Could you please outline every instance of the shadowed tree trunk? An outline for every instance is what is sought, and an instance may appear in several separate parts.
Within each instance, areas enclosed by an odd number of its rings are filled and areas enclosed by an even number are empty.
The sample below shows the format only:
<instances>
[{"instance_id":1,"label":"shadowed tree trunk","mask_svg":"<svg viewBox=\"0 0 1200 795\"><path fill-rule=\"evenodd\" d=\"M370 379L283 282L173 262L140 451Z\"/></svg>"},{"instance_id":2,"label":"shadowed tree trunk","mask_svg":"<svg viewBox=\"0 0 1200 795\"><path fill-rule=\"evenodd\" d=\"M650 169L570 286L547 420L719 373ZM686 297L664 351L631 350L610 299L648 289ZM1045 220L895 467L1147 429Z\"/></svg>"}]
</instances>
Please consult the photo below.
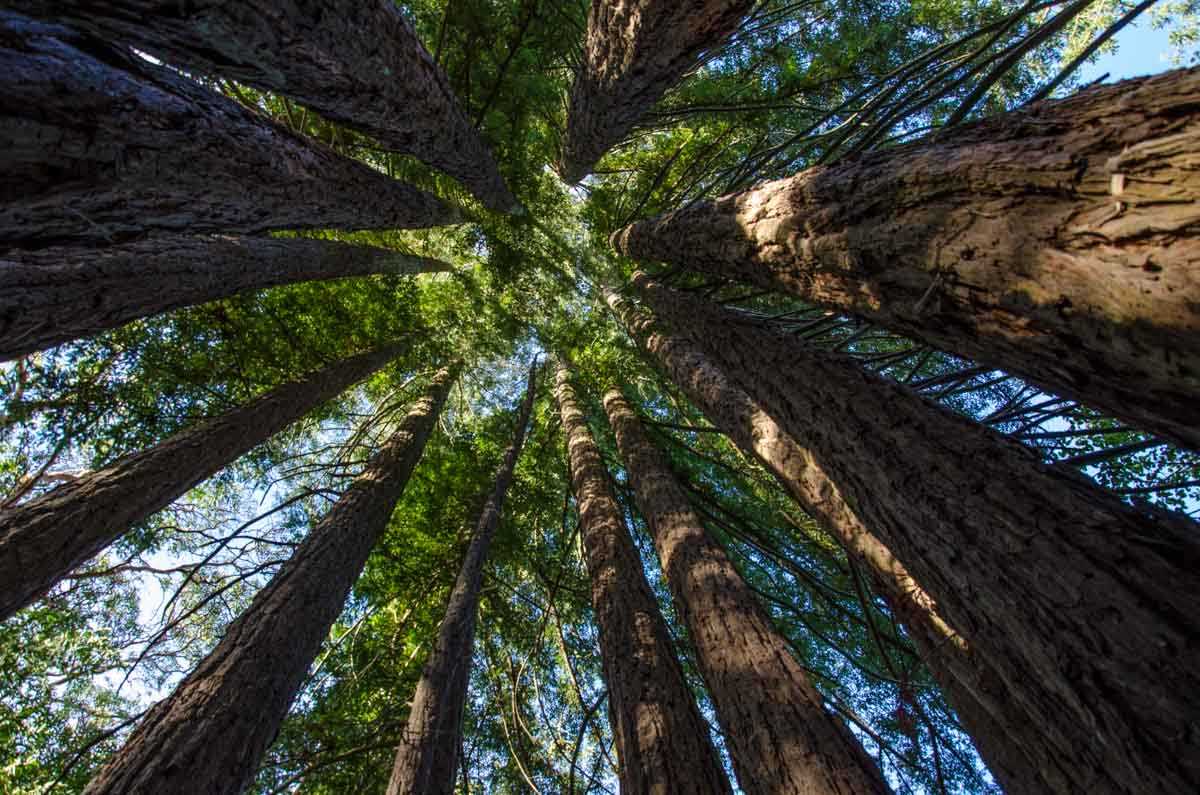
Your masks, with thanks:
<instances>
[{"instance_id":1,"label":"shadowed tree trunk","mask_svg":"<svg viewBox=\"0 0 1200 795\"><path fill-rule=\"evenodd\" d=\"M586 565L592 585L592 603L599 631L602 665L609 696L609 713L619 760L620 791L626 795L672 795L676 793L730 793L729 785L709 736L709 730L695 703L673 649L665 623L643 571L642 564L609 484L609 475L578 402L566 364L558 362L556 394L568 447L572 486L578 509Z\"/></svg>"},{"instance_id":2,"label":"shadowed tree trunk","mask_svg":"<svg viewBox=\"0 0 1200 795\"><path fill-rule=\"evenodd\" d=\"M114 243L150 232L256 232L284 228L369 228L423 227L457 222L459 213L431 195L389 178L314 141L302 137L169 70L68 29L0 12L0 175L0 243L34 248L75 240Z\"/></svg>"},{"instance_id":3,"label":"shadowed tree trunk","mask_svg":"<svg viewBox=\"0 0 1200 795\"><path fill-rule=\"evenodd\" d=\"M1035 794L1070 793L1077 795L1121 790L1102 769L1085 778L1072 768L1073 760L1056 756L1025 713L1007 694L999 677L938 614L936 603L914 580L886 546L866 528L809 451L785 431L690 340L665 328L656 317L631 305L616 293L606 290L605 299L631 335L699 410L747 456L759 460L808 515L817 520L870 574L877 591L882 594L901 623L998 782L1006 792Z\"/></svg>"},{"instance_id":4,"label":"shadowed tree trunk","mask_svg":"<svg viewBox=\"0 0 1200 795\"><path fill-rule=\"evenodd\" d=\"M18 0L9 5L21 12L97 33L101 38L123 42L161 58L172 65L228 78L294 99L331 120L366 133L391 150L412 155L456 177L493 210L510 210L516 203L497 170L494 158L458 103L441 68L436 65L393 0L371 0L334 4L302 0L205 0L184 3L166 0Z\"/></svg>"},{"instance_id":5,"label":"shadowed tree trunk","mask_svg":"<svg viewBox=\"0 0 1200 795\"><path fill-rule=\"evenodd\" d=\"M473 650L474 631L483 567L493 537L499 525L503 503L522 449L536 393L537 360L530 367L526 391L516 422L512 442L505 452L490 494L482 510L446 610L435 647L431 651L416 689L407 723L395 760L387 791L388 795L450 795L454 790L461 740L462 714L467 694Z\"/></svg>"},{"instance_id":6,"label":"shadowed tree trunk","mask_svg":"<svg viewBox=\"0 0 1200 795\"><path fill-rule=\"evenodd\" d=\"M640 509L650 529L668 583L695 647L697 660L726 738L740 785L748 792L769 794L856 795L891 792L874 763L843 723L825 709L824 701L718 542L709 534L661 453L649 440L632 406L617 388L608 390L603 402Z\"/></svg>"},{"instance_id":7,"label":"shadowed tree trunk","mask_svg":"<svg viewBox=\"0 0 1200 795\"><path fill-rule=\"evenodd\" d=\"M66 574L119 538L132 526L165 507L188 490L328 400L387 364L404 348L396 344L339 361L294 382L286 383L239 407L180 432L143 451L129 454L26 502L0 512L0 621L40 596Z\"/></svg>"},{"instance_id":8,"label":"shadowed tree trunk","mask_svg":"<svg viewBox=\"0 0 1200 795\"><path fill-rule=\"evenodd\" d=\"M573 184L585 177L606 151L621 141L639 120L683 75L698 63L703 53L725 44L755 0L702 0L698 2L678 2L674 0L592 0L588 21L583 62L571 88L565 140L558 170L564 180Z\"/></svg>"},{"instance_id":9,"label":"shadowed tree trunk","mask_svg":"<svg viewBox=\"0 0 1200 795\"><path fill-rule=\"evenodd\" d=\"M1200 72L1195 69L1088 89L1068 100L1044 102L994 119L946 131L923 141L880 151L634 224L613 235L614 246L631 257L661 261L789 292L817 304L854 313L892 329L1020 375L1053 392L1072 397L1187 446L1200 449L1200 158Z\"/></svg>"},{"instance_id":10,"label":"shadowed tree trunk","mask_svg":"<svg viewBox=\"0 0 1200 795\"><path fill-rule=\"evenodd\" d=\"M153 707L119 751L91 781L85 791L89 795L234 795L248 787L268 746L272 743L291 703L378 538L382 535L430 434L457 372L457 366L441 370L390 438L249 607L228 629L218 645L167 699Z\"/></svg>"},{"instance_id":11,"label":"shadowed tree trunk","mask_svg":"<svg viewBox=\"0 0 1200 795\"><path fill-rule=\"evenodd\" d=\"M315 239L200 235L196 236L158 236L107 248L55 247L31 251L15 250L0 255L0 360L14 358L176 308L204 303L247 291L296 282L376 274L412 274L452 270L447 263L376 248Z\"/></svg>"},{"instance_id":12,"label":"shadowed tree trunk","mask_svg":"<svg viewBox=\"0 0 1200 795\"><path fill-rule=\"evenodd\" d=\"M1038 453L864 370L845 355L808 348L762 324L689 295L669 290L639 274L635 279L651 307L675 328L685 330L789 435L801 442L844 500L937 602L938 609L971 648L999 675L1006 690L1080 778L1105 771L1129 793L1191 791L1200 781L1200 751L1191 739L1200 706L1200 547L1195 522L1163 511L1135 509L1106 494L1077 473L1041 462Z\"/></svg>"}]
</instances>

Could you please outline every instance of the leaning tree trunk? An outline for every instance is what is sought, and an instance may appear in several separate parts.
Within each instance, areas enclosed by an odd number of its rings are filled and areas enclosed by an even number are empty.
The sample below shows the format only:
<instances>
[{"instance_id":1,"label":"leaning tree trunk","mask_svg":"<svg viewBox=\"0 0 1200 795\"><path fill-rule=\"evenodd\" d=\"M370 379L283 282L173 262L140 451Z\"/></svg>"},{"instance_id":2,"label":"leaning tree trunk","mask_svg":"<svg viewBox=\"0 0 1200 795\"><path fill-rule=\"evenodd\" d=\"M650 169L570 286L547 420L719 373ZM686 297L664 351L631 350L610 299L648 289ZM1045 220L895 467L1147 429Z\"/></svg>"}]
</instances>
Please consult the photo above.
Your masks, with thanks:
<instances>
[{"instance_id":1,"label":"leaning tree trunk","mask_svg":"<svg viewBox=\"0 0 1200 795\"><path fill-rule=\"evenodd\" d=\"M860 795L891 792L876 765L842 722L826 710L824 701L719 543L709 534L661 452L651 443L632 406L617 388L608 390L603 403L640 510L650 529L667 581L695 648L698 665L712 698L742 789L756 793L831 795Z\"/></svg>"},{"instance_id":2,"label":"leaning tree trunk","mask_svg":"<svg viewBox=\"0 0 1200 795\"><path fill-rule=\"evenodd\" d=\"M384 249L311 239L211 235L181 236L158 236L101 249L86 247L54 247L32 251L12 250L0 256L0 362L180 307L201 304L247 291L290 283L374 274L413 274L451 270L451 266L437 260L406 255Z\"/></svg>"},{"instance_id":3,"label":"leaning tree trunk","mask_svg":"<svg viewBox=\"0 0 1200 795\"><path fill-rule=\"evenodd\" d=\"M483 567L493 537L499 525L504 500L523 446L536 392L537 360L530 367L525 396L516 423L512 440L497 471L492 490L482 510L446 610L435 646L431 651L416 689L407 723L395 760L387 791L388 795L449 795L453 792L460 748L462 715L467 693L473 650L474 631Z\"/></svg>"},{"instance_id":4,"label":"leaning tree trunk","mask_svg":"<svg viewBox=\"0 0 1200 795\"><path fill-rule=\"evenodd\" d=\"M378 538L384 530L429 437L458 369L454 367L439 371L426 394L415 403L399 427L271 581L226 632L218 645L174 691L147 714L118 753L101 769L84 791L90 795L219 795L240 793L250 784L291 703Z\"/></svg>"},{"instance_id":5,"label":"leaning tree trunk","mask_svg":"<svg viewBox=\"0 0 1200 795\"><path fill-rule=\"evenodd\" d=\"M629 256L662 261L789 292L817 304L857 314L892 329L1020 375L1053 392L1072 397L1187 446L1200 449L1200 158L1200 68L1088 89L1068 100L1043 102L1017 112L775 182L635 224L613 235L614 246Z\"/></svg>"},{"instance_id":6,"label":"leaning tree trunk","mask_svg":"<svg viewBox=\"0 0 1200 795\"><path fill-rule=\"evenodd\" d=\"M649 303L673 326L686 331L790 436L802 442L843 499L929 592L947 621L1002 680L1004 688L1078 777L1108 776L1126 792L1184 792L1200 784L1200 747L1190 739L1200 710L1200 542L1195 523L1166 511L1137 510L1104 493L1077 473L1041 462L1038 453L865 370L845 355L808 348L767 326L684 293L669 290L640 275L636 279Z\"/></svg>"},{"instance_id":7,"label":"leaning tree trunk","mask_svg":"<svg viewBox=\"0 0 1200 795\"><path fill-rule=\"evenodd\" d=\"M1068 761L1054 755L1024 711L1007 694L998 676L939 615L936 603L916 582L885 545L867 529L808 450L785 431L690 340L665 328L655 316L637 309L613 291L606 291L606 301L631 335L700 411L747 456L759 460L801 507L842 544L849 556L870 572L874 584L903 626L996 779L1006 792L1039 795L1120 791L1111 781L1098 783L1108 774L1101 769L1095 777L1081 778Z\"/></svg>"},{"instance_id":8,"label":"leaning tree trunk","mask_svg":"<svg viewBox=\"0 0 1200 795\"><path fill-rule=\"evenodd\" d=\"M403 346L393 345L337 362L296 381L284 384L239 407L180 432L143 451L129 454L40 496L0 512L0 622L41 595L73 569L112 543L131 527L166 506L188 490L329 399L373 373L398 355Z\"/></svg>"},{"instance_id":9,"label":"leaning tree trunk","mask_svg":"<svg viewBox=\"0 0 1200 795\"><path fill-rule=\"evenodd\" d=\"M729 785L709 736L709 730L688 688L658 604L644 575L641 561L609 484L609 475L580 408L566 365L560 361L557 373L556 394L568 447L572 486L578 509L585 562L592 584L592 603L599 631L602 666L609 694L609 711L619 762L620 791L626 795L670 795L674 793L730 793Z\"/></svg>"},{"instance_id":10,"label":"leaning tree trunk","mask_svg":"<svg viewBox=\"0 0 1200 795\"><path fill-rule=\"evenodd\" d=\"M459 179L488 206L497 210L511 210L516 203L498 171L493 156L459 105L444 74L420 42L413 29L392 0L368 0L338 4L316 3L310 0L206 2L177 3L160 0L16 0L9 5L18 11L96 33L102 38L126 43L179 67L225 77L295 99L329 119L368 134L390 149L415 156Z\"/></svg>"},{"instance_id":11,"label":"leaning tree trunk","mask_svg":"<svg viewBox=\"0 0 1200 795\"><path fill-rule=\"evenodd\" d=\"M172 71L68 29L0 11L0 195L0 243L35 248L76 240L113 243L151 232L254 232L283 228L369 228L423 227L457 222L459 213L433 196L406 185L290 131Z\"/></svg>"},{"instance_id":12,"label":"leaning tree trunk","mask_svg":"<svg viewBox=\"0 0 1200 795\"><path fill-rule=\"evenodd\" d=\"M700 60L703 53L725 44L755 0L703 0L691 3L674 0L592 0L588 21L583 61L571 90L563 149L558 169L564 181L574 184L587 175L606 151L621 141L631 130L637 121Z\"/></svg>"}]
</instances>

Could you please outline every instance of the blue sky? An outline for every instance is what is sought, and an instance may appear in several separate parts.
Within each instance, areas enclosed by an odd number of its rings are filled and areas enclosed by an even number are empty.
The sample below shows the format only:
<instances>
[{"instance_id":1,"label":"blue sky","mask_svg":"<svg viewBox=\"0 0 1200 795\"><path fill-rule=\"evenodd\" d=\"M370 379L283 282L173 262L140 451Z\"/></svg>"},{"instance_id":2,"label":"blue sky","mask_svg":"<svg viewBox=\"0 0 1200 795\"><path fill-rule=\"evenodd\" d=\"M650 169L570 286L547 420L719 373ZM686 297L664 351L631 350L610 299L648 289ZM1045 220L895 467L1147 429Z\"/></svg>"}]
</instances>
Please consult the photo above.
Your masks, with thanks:
<instances>
[{"instance_id":1,"label":"blue sky","mask_svg":"<svg viewBox=\"0 0 1200 795\"><path fill-rule=\"evenodd\" d=\"M1079 72L1081 84L1091 82L1107 72L1111 81L1161 72L1171 67L1169 55L1171 49L1167 29L1155 29L1151 23L1152 8L1115 36L1116 52L1100 55L1094 63L1084 65Z\"/></svg>"}]
</instances>

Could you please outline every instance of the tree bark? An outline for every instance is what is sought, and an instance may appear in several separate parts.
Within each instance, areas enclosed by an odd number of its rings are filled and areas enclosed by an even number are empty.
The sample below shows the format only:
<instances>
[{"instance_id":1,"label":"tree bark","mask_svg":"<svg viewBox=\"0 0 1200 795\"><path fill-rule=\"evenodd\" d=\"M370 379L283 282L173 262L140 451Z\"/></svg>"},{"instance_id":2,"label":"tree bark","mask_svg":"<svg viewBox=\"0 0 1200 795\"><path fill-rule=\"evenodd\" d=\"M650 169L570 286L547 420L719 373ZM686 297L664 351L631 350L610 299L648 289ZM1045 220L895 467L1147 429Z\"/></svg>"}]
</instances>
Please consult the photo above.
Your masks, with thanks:
<instances>
[{"instance_id":1,"label":"tree bark","mask_svg":"<svg viewBox=\"0 0 1200 795\"><path fill-rule=\"evenodd\" d=\"M526 391L517 419L512 440L497 471L492 490L482 510L448 604L435 646L431 651L416 689L409 716L395 760L387 791L388 795L449 795L453 794L461 744L462 714L467 694L473 651L474 630L484 563L500 520L503 503L522 449L536 393L537 361L531 365Z\"/></svg>"},{"instance_id":2,"label":"tree bark","mask_svg":"<svg viewBox=\"0 0 1200 795\"><path fill-rule=\"evenodd\" d=\"M1200 450L1200 157L1200 70L1194 69L1088 89L1067 100L1045 102L977 124L954 128L920 142L886 149L634 224L613 235L614 246L631 257L661 261L792 293L814 303L850 312L934 345L1020 375L1050 391L1077 399L1186 446Z\"/></svg>"},{"instance_id":3,"label":"tree bark","mask_svg":"<svg viewBox=\"0 0 1200 795\"><path fill-rule=\"evenodd\" d=\"M1038 453L862 369L845 355L808 348L760 323L637 276L636 281L650 305L675 328L682 329L792 436L803 444L843 498L923 586L970 649L999 674L1005 689L1079 778L1107 776L1124 792L1184 792L1200 784L1200 748L1192 739L1200 709L1200 547L1195 523L1175 514L1127 506L1072 471L1042 463Z\"/></svg>"},{"instance_id":4,"label":"tree bark","mask_svg":"<svg viewBox=\"0 0 1200 795\"><path fill-rule=\"evenodd\" d=\"M515 208L516 201L505 185L491 153L457 101L447 79L392 0L371 0L333 5L309 0L223 2L215 0L183 3L166 0L19 0L10 4L15 10L97 34L101 38L125 43L182 68L225 77L294 99L333 121L364 132L389 149L414 156L459 179L490 208L503 211Z\"/></svg>"},{"instance_id":5,"label":"tree bark","mask_svg":"<svg viewBox=\"0 0 1200 795\"><path fill-rule=\"evenodd\" d=\"M266 587L254 599L247 611L231 624L219 644L173 692L148 713L118 753L100 770L84 791L89 795L218 795L240 793L250 784L263 756L274 739L292 701L375 544L382 534L433 429L459 368L442 369L394 433Z\"/></svg>"},{"instance_id":6,"label":"tree bark","mask_svg":"<svg viewBox=\"0 0 1200 795\"><path fill-rule=\"evenodd\" d=\"M315 239L201 235L152 237L107 248L55 247L33 251L14 250L0 255L0 362L177 308L205 303L245 292L290 283L375 274L414 274L452 270L447 263L376 248Z\"/></svg>"},{"instance_id":7,"label":"tree bark","mask_svg":"<svg viewBox=\"0 0 1200 795\"><path fill-rule=\"evenodd\" d=\"M647 111L700 60L703 53L725 44L755 0L704 0L687 4L673 0L592 0L588 21L583 62L572 86L559 172L566 182L573 184L585 177L608 149L620 142Z\"/></svg>"},{"instance_id":8,"label":"tree bark","mask_svg":"<svg viewBox=\"0 0 1200 795\"><path fill-rule=\"evenodd\" d=\"M0 144L5 154L0 170L0 243L34 248L77 240L113 243L154 232L199 232L253 233L282 228L374 228L423 227L457 222L459 213L432 195L392 179L289 130L167 69L63 27L0 12Z\"/></svg>"},{"instance_id":9,"label":"tree bark","mask_svg":"<svg viewBox=\"0 0 1200 795\"><path fill-rule=\"evenodd\" d=\"M1109 780L1097 785L1108 773L1100 771L1093 777L1078 777L1069 760L1056 756L1023 709L1008 696L998 675L938 613L938 606L876 535L870 532L808 449L791 436L690 339L670 331L653 315L635 308L614 291L606 291L606 301L631 335L698 409L748 457L760 461L800 507L841 543L850 558L864 567L910 638L998 783L1006 792L1039 795L1120 791Z\"/></svg>"},{"instance_id":10,"label":"tree bark","mask_svg":"<svg viewBox=\"0 0 1200 795\"><path fill-rule=\"evenodd\" d=\"M185 492L323 403L387 364L401 352L402 346L392 345L334 363L300 380L284 384L242 406L180 432L147 449L124 456L40 496L0 512L0 622L40 596L69 572L116 540L132 526L165 507Z\"/></svg>"},{"instance_id":11,"label":"tree bark","mask_svg":"<svg viewBox=\"0 0 1200 795\"><path fill-rule=\"evenodd\" d=\"M662 454L650 441L635 412L619 388L607 391L603 402L641 512L650 529L668 583L695 647L698 664L726 737L739 783L746 792L814 795L891 793L876 765L841 721L825 710L824 701L719 543L709 534Z\"/></svg>"},{"instance_id":12,"label":"tree bark","mask_svg":"<svg viewBox=\"0 0 1200 795\"><path fill-rule=\"evenodd\" d=\"M602 666L609 693L609 714L618 755L620 791L626 795L672 795L676 793L730 793L730 787L709 736L709 728L698 710L671 645L670 637L618 504L610 491L609 475L580 408L565 363L558 362L556 393L568 446L572 485L579 514L585 562L592 584L592 603L599 631Z\"/></svg>"}]
</instances>

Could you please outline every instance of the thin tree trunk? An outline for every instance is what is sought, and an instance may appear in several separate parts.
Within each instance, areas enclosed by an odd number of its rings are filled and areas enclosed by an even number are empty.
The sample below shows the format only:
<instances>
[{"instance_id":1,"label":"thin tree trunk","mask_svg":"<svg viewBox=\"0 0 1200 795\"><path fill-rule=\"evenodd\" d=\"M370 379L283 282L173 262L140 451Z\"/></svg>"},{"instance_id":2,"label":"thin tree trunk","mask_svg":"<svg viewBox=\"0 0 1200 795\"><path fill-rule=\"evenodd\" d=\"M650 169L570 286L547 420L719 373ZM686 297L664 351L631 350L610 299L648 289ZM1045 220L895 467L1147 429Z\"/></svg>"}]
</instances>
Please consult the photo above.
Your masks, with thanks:
<instances>
[{"instance_id":1,"label":"thin tree trunk","mask_svg":"<svg viewBox=\"0 0 1200 795\"><path fill-rule=\"evenodd\" d=\"M698 663L725 734L739 783L746 792L860 795L891 792L876 765L838 717L830 714L798 661L724 551L709 534L660 451L650 441L632 406L617 388L608 390L603 402L640 509L650 529L667 581L694 644Z\"/></svg>"},{"instance_id":2,"label":"thin tree trunk","mask_svg":"<svg viewBox=\"0 0 1200 795\"><path fill-rule=\"evenodd\" d=\"M592 584L592 603L599 631L603 672L609 693L609 714L620 764L619 781L623 795L672 795L676 793L730 793L729 785L709 736L709 730L695 703L673 649L667 628L643 571L642 564L609 484L609 475L580 408L565 363L558 362L556 393L568 446L572 485L579 514L585 562Z\"/></svg>"},{"instance_id":3,"label":"thin tree trunk","mask_svg":"<svg viewBox=\"0 0 1200 795\"><path fill-rule=\"evenodd\" d=\"M512 440L497 471L492 490L482 510L446 610L435 646L431 651L416 689L407 723L396 755L387 795L449 795L453 792L461 745L462 715L468 687L473 651L474 632L483 568L494 535L499 525L503 503L522 449L536 393L537 360L530 367L526 391L517 419Z\"/></svg>"},{"instance_id":4,"label":"thin tree trunk","mask_svg":"<svg viewBox=\"0 0 1200 795\"><path fill-rule=\"evenodd\" d=\"M222 795L242 792L251 782L288 709L378 538L382 535L431 432L459 368L443 368L386 443L243 614L231 624L219 644L173 692L150 711L117 754L95 776L84 791L90 795Z\"/></svg>"},{"instance_id":5,"label":"thin tree trunk","mask_svg":"<svg viewBox=\"0 0 1200 795\"><path fill-rule=\"evenodd\" d=\"M170 504L173 500L348 387L370 375L396 357L404 347L393 345L339 361L299 380L278 387L240 407L186 429L145 450L121 457L108 465L0 513L0 622L42 595L62 577L123 535L130 527Z\"/></svg>"},{"instance_id":6,"label":"thin tree trunk","mask_svg":"<svg viewBox=\"0 0 1200 795\"><path fill-rule=\"evenodd\" d=\"M614 246L631 257L667 262L792 293L814 303L853 313L934 345L1026 377L1047 390L1082 401L1184 445L1200 450L1200 141L1200 70L1195 69L1088 89L1068 100L1044 102L1000 117L798 175L632 225L613 235Z\"/></svg>"},{"instance_id":7,"label":"thin tree trunk","mask_svg":"<svg viewBox=\"0 0 1200 795\"><path fill-rule=\"evenodd\" d=\"M447 263L376 248L315 239L226 236L222 235L172 236L153 237L101 249L89 247L54 247L32 251L12 250L0 256L0 362L177 308L205 303L248 291L290 283L375 274L414 274L452 270Z\"/></svg>"},{"instance_id":8,"label":"thin tree trunk","mask_svg":"<svg viewBox=\"0 0 1200 795\"><path fill-rule=\"evenodd\" d=\"M176 66L225 77L294 99L333 121L364 132L392 150L414 156L459 179L491 209L510 210L517 203L503 182L490 150L473 127L450 88L446 75L434 62L393 0L375 0L334 4L297 0L244 0L177 3L160 0L19 0L10 4L18 11L96 33L101 38L126 43Z\"/></svg>"},{"instance_id":9,"label":"thin tree trunk","mask_svg":"<svg viewBox=\"0 0 1200 795\"><path fill-rule=\"evenodd\" d=\"M432 195L396 181L297 134L169 70L66 28L0 12L0 147L5 152L0 171L0 243L34 248L77 240L114 243L152 232L199 232L253 233L282 228L375 228L420 227L457 222L459 214Z\"/></svg>"},{"instance_id":10,"label":"thin tree trunk","mask_svg":"<svg viewBox=\"0 0 1200 795\"><path fill-rule=\"evenodd\" d=\"M673 0L591 0L583 62L571 88L566 133L558 171L564 180L573 184L585 177L607 150L621 141L639 120L684 74L696 65L705 51L721 46L733 33L755 0L704 0L690 3Z\"/></svg>"},{"instance_id":11,"label":"thin tree trunk","mask_svg":"<svg viewBox=\"0 0 1200 795\"><path fill-rule=\"evenodd\" d=\"M710 421L748 456L761 462L805 512L840 541L849 556L863 565L918 649L920 657L934 677L993 774L1006 792L1040 795L1071 793L1075 795L1115 791L1113 783L1095 784L1108 774L1100 770L1096 778L1079 777L1066 760L1055 756L1021 707L1008 697L998 676L943 619L934 602L889 550L861 521L811 454L725 374L718 365L687 338L669 331L654 315L638 310L614 292L606 291L606 300L631 335Z\"/></svg>"},{"instance_id":12,"label":"thin tree trunk","mask_svg":"<svg viewBox=\"0 0 1200 795\"><path fill-rule=\"evenodd\" d=\"M1191 738L1200 709L1200 547L1195 523L1166 511L1132 509L1075 472L1042 463L1038 453L860 368L845 355L807 348L769 327L689 295L669 290L639 274L635 279L649 303L667 322L691 336L791 436L802 443L844 500L933 597L947 622L1000 677L1009 698L1015 699L1052 748L1080 778L1108 776L1126 792L1185 792L1200 784L1200 751Z\"/></svg>"}]
</instances>

